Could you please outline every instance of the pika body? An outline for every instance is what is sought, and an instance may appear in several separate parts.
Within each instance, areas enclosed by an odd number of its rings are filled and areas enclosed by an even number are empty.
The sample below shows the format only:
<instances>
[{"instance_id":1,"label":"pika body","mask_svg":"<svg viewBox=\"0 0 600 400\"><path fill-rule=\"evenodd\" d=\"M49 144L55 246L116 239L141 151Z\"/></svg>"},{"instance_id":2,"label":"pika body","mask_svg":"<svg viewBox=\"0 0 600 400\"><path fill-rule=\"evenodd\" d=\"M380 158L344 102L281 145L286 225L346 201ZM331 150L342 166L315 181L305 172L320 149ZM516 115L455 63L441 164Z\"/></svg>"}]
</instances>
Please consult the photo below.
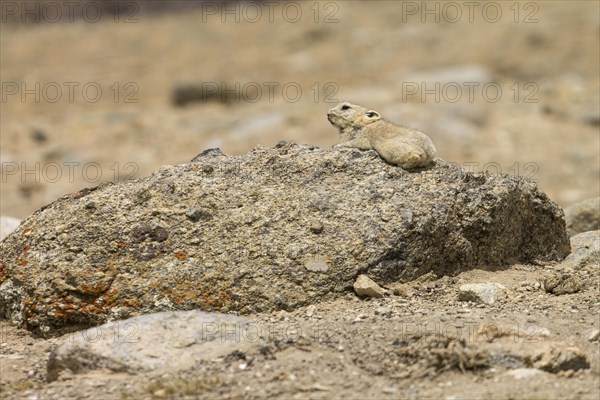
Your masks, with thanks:
<instances>
[{"instance_id":1,"label":"pika body","mask_svg":"<svg viewBox=\"0 0 600 400\"><path fill-rule=\"evenodd\" d=\"M432 141L425 133L406 127L396 125L382 118L378 112L344 101L328 111L327 116L330 123L338 128L340 133L340 143L334 146L334 148L346 147L364 150L374 149L388 163L399 166L406 170L429 166L435 158L436 150Z\"/></svg>"}]
</instances>

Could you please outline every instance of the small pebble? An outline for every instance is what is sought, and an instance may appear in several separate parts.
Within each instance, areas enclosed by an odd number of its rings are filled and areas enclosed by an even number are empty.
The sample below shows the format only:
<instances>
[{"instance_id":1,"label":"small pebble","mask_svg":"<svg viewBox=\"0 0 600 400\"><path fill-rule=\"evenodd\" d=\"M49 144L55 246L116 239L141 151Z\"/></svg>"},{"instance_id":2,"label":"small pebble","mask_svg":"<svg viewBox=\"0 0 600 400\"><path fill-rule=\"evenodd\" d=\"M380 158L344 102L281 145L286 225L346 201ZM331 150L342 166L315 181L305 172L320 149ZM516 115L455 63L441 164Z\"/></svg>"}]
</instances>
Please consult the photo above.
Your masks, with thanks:
<instances>
[{"instance_id":1,"label":"small pebble","mask_svg":"<svg viewBox=\"0 0 600 400\"><path fill-rule=\"evenodd\" d=\"M382 306L375 309L375 314L382 315L387 315L391 314L392 311L391 308Z\"/></svg>"},{"instance_id":2,"label":"small pebble","mask_svg":"<svg viewBox=\"0 0 600 400\"><path fill-rule=\"evenodd\" d=\"M356 294L362 297L383 297L385 291L375 282L365 275L359 275L353 285Z\"/></svg>"},{"instance_id":3,"label":"small pebble","mask_svg":"<svg viewBox=\"0 0 600 400\"><path fill-rule=\"evenodd\" d=\"M354 320L354 322L359 322L364 320L368 318L368 314L360 313Z\"/></svg>"}]
</instances>

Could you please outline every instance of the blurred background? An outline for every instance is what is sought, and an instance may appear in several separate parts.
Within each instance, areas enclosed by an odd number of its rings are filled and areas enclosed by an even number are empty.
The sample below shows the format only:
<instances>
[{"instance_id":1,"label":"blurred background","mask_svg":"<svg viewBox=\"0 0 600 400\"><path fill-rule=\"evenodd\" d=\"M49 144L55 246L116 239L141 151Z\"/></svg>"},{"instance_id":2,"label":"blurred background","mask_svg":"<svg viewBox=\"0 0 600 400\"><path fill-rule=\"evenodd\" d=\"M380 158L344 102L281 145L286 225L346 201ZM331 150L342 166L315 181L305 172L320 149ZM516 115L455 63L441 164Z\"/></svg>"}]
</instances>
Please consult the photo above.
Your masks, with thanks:
<instances>
[{"instance_id":1,"label":"blurred background","mask_svg":"<svg viewBox=\"0 0 600 400\"><path fill-rule=\"evenodd\" d=\"M600 157L599 52L599 1L476 1L472 2L354 1L282 1L260 2L180 1L58 1L3 1L0 45L2 90L0 156L2 170L0 215L23 218L60 196L108 181L118 181L146 175L164 165L185 163L207 148L220 147L225 154L243 154L257 145L272 146L282 139L328 147L338 142L338 132L326 120L326 111L340 101L347 100L379 111L388 120L425 131L433 138L440 158L461 164L465 169L531 177L555 201L562 206L599 195Z\"/></svg>"}]
</instances>

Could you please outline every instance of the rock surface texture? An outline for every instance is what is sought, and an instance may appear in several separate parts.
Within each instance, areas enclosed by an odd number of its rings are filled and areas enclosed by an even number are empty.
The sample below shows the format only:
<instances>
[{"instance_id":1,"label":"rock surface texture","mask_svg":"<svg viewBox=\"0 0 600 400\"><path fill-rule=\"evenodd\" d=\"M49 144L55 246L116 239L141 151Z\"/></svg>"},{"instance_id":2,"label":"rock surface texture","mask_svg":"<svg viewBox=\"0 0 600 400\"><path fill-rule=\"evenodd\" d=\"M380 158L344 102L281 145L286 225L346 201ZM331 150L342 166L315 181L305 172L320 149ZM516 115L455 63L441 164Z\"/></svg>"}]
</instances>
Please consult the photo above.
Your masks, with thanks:
<instances>
[{"instance_id":1,"label":"rock surface texture","mask_svg":"<svg viewBox=\"0 0 600 400\"><path fill-rule=\"evenodd\" d=\"M461 285L459 288L458 298L462 301L470 301L477 302L485 304L492 304L496 301L498 290L502 288L502 285L498 284L490 283L477 283L473 284L469 284Z\"/></svg>"},{"instance_id":2,"label":"rock surface texture","mask_svg":"<svg viewBox=\"0 0 600 400\"><path fill-rule=\"evenodd\" d=\"M345 150L335 151L283 142L271 149L258 148L243 156L229 157L215 150L202 153L192 163L163 167L150 176L82 191L64 197L37 211L2 242L0 253L0 315L37 332L54 334L150 312L197 309L212 311L248 313L280 309L288 310L350 291L357 275L364 274L381 284L409 280L431 271L439 275L477 266L498 266L521 262L562 260L570 251L562 210L528 180L502 175L471 174L440 159L429 169L410 172L383 162L374 151Z\"/></svg>"},{"instance_id":3,"label":"rock surface texture","mask_svg":"<svg viewBox=\"0 0 600 400\"><path fill-rule=\"evenodd\" d=\"M577 270L590 265L600 266L600 231L596 230L597 231L589 231L572 236L570 240L572 252L563 262L563 265Z\"/></svg>"},{"instance_id":4,"label":"rock surface texture","mask_svg":"<svg viewBox=\"0 0 600 400\"><path fill-rule=\"evenodd\" d=\"M52 351L47 366L47 380L54 381L62 370L69 370L73 373L82 373L97 369L106 369L117 372L138 373L146 373L152 371L174 371L193 367L200 361L210 361L236 352L259 348L263 340L259 336L260 331L251 320L241 317L225 314L196 311L180 311L176 312L163 312L140 316L121 321L112 322L83 331L66 335L60 345Z\"/></svg>"},{"instance_id":5,"label":"rock surface texture","mask_svg":"<svg viewBox=\"0 0 600 400\"><path fill-rule=\"evenodd\" d=\"M564 210L568 234L572 236L580 233L589 231L600 230L600 197L585 200L574 204L568 207Z\"/></svg>"}]
</instances>

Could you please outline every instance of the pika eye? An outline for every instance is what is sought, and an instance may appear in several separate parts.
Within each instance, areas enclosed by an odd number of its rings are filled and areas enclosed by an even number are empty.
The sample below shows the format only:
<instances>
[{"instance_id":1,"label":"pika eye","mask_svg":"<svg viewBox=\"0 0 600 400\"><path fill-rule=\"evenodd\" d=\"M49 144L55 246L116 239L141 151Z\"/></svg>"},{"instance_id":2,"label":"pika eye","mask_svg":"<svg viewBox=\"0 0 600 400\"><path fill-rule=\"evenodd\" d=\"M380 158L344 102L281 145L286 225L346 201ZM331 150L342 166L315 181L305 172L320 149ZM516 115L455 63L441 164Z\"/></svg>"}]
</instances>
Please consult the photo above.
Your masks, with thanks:
<instances>
[{"instance_id":1,"label":"pika eye","mask_svg":"<svg viewBox=\"0 0 600 400\"><path fill-rule=\"evenodd\" d=\"M347 105L343 105L341 108L341 110L347 110L351 108L351 107Z\"/></svg>"}]
</instances>

